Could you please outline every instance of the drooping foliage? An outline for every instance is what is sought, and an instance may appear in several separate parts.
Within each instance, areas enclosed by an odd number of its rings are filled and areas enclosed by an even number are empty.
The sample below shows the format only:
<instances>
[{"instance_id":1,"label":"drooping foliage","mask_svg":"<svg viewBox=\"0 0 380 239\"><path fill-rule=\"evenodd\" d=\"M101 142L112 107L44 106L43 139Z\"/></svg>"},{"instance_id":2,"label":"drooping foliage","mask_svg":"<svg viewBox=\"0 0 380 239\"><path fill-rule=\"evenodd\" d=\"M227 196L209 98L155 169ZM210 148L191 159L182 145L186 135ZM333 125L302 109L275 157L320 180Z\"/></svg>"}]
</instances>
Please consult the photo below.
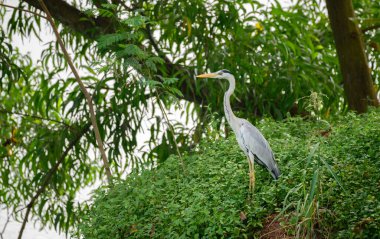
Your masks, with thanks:
<instances>
[{"instance_id":1,"label":"drooping foliage","mask_svg":"<svg viewBox=\"0 0 380 239\"><path fill-rule=\"evenodd\" d=\"M104 0L82 1L45 0L55 19L64 42L71 54L85 84L93 97L100 129L114 176L120 179L132 169L149 168L166 160L170 154L176 154L193 149L202 138L212 138L223 135L220 130L226 128L222 119L222 92L226 87L225 83L208 80L197 82L194 78L194 73L228 68L237 77L237 88L232 105L238 115L252 119L257 116L270 115L278 119L285 118L290 110L291 114L303 113L308 108L304 98L313 91L323 94L320 111L326 117L345 108L333 43L323 5L320 1L311 1L284 6L275 1L264 5L255 1L131 1L112 4ZM46 174L67 150L65 160L33 207L32 214L44 224L54 225L57 231L67 231L78 219L79 213L86 205L75 200L78 191L104 178L93 134L88 124L89 116L84 97L71 74L55 40L45 40L44 30L50 31L37 0L25 0L18 3L17 9L0 6L1 29L0 36L0 202L10 208L19 219L23 216L24 208L44 180ZM40 38L44 44L40 59L32 59L13 44L16 38ZM368 5L357 3L358 15L365 19L376 18L377 4L368 1ZM378 51L373 46L368 60L375 70L378 63ZM378 42L378 31L367 31L366 35L372 46ZM373 70L375 82L379 82L379 73ZM364 21L366 28L373 23ZM166 119L170 119L171 128ZM79 142L71 146L70 142Z\"/></svg>"},{"instance_id":2,"label":"drooping foliage","mask_svg":"<svg viewBox=\"0 0 380 239\"><path fill-rule=\"evenodd\" d=\"M369 60L369 64L371 71L372 76L376 85L379 85L379 76L378 65L380 54L379 55L380 45L380 32L379 28L380 24L380 4L378 3L366 0L367 1L353 1L353 6L357 14L357 19L355 19L359 24L364 36L365 45Z\"/></svg>"},{"instance_id":3,"label":"drooping foliage","mask_svg":"<svg viewBox=\"0 0 380 239\"><path fill-rule=\"evenodd\" d=\"M256 167L256 185L254 195L249 196L248 185L247 162L233 137L212 142L204 142L196 152L186 155L183 159L173 156L155 170L132 173L126 180L120 182L112 189L102 188L97 191L95 201L79 226L80 234L86 238L208 238L237 238L256 237L273 238L261 232L263 227L267 227L274 219L281 222L280 226L271 229L284 232L292 238L375 238L379 236L380 221L379 216L380 198L377 189L380 178L379 169L380 165L379 158L380 137L379 112L375 111L365 115L359 116L352 114L328 122L319 120L304 120L300 118L292 118L279 122L268 120L261 121L259 127L268 138L275 152L282 175L276 183L264 168ZM274 214L269 222L265 223L267 216Z\"/></svg>"}]
</instances>

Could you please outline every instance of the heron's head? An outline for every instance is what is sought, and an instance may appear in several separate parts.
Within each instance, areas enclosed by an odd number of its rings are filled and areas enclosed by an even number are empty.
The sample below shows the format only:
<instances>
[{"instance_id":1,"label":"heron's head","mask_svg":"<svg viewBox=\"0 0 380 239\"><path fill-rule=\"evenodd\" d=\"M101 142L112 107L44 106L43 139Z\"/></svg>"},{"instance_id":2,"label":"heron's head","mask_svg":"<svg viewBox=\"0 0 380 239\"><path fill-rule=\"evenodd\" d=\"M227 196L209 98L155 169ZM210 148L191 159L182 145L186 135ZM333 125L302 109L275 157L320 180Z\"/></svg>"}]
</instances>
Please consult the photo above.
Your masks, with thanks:
<instances>
[{"instance_id":1,"label":"heron's head","mask_svg":"<svg viewBox=\"0 0 380 239\"><path fill-rule=\"evenodd\" d=\"M202 74L195 77L199 78L212 78L225 79L229 79L233 76L230 71L229 71L225 69L212 73L210 73Z\"/></svg>"}]
</instances>

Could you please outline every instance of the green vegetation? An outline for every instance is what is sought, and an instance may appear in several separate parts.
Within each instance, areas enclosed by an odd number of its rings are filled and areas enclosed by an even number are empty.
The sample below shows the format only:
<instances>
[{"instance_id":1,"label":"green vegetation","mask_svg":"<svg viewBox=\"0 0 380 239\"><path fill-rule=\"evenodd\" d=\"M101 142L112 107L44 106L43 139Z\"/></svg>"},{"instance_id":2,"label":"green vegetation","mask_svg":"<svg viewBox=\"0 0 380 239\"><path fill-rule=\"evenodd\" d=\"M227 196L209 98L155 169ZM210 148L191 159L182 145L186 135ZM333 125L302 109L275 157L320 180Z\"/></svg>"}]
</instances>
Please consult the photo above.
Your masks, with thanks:
<instances>
[{"instance_id":1,"label":"green vegetation","mask_svg":"<svg viewBox=\"0 0 380 239\"><path fill-rule=\"evenodd\" d=\"M190 154L181 158L173 156L155 169L132 173L125 181L121 181L111 189L103 188L97 191L95 201L81 223L80 232L85 238L146 238L150 236L156 238L211 238L230 237L239 238L259 236L265 226L264 220L273 213L282 226L277 230L285 230L287 234L299 238L315 237L322 238L372 238L380 236L380 196L379 192L380 178L380 111L372 111L367 114L359 116L352 114L337 118L329 122L312 119L290 118L281 122L269 120L261 121L258 126L269 140L278 160L283 176L275 183L266 170L256 166L256 186L254 195L250 197L248 190L248 165L234 138L220 139L214 142L205 142Z\"/></svg>"},{"instance_id":2,"label":"green vegetation","mask_svg":"<svg viewBox=\"0 0 380 239\"><path fill-rule=\"evenodd\" d=\"M267 214L274 212L279 213L283 224L297 224L292 233L302 235L319 230L319 217L325 208L316 202L334 201L325 196L327 176L332 178L331 184L338 184L339 177L344 187L351 186L343 180L352 180L337 165L361 165L361 159L366 155L355 151L355 157L335 159L335 153L347 147L351 149L352 141L343 141L334 147L317 137L302 137L301 132L309 132L307 128L297 128L298 124L311 127L312 123L290 122L277 124L271 121L261 124L276 151L285 174L275 189L267 174L258 170L256 197L248 204L247 200L247 163L233 140L227 146L225 141L219 141L209 149L228 149L225 157L219 157L208 151L208 142L199 147L199 143L223 137L229 133L222 106L223 94L227 87L226 81L194 80L198 73L229 69L236 78L236 90L231 100L233 110L239 116L254 122L264 117L281 120L295 116L318 116L323 119L347 113L349 109L367 109L366 105L377 105L374 94L380 95L380 3L373 0L352 0L353 8L330 7L343 10L336 13L336 19L346 19L332 26L325 0L302 1L188 0L145 1L139 0L0 0L0 113L0 213L7 211L8 219L21 221L25 224L36 221L44 227L53 227L57 232L66 233L77 227L88 204L77 200L82 190L94 186L105 178L103 163L106 154L114 181L122 180L130 170L141 172L141 180L153 179L155 191L159 188L156 183L169 177L181 182L172 181L164 192L171 193L176 189L179 195L191 194L184 182L194 180L190 173L199 174L198 186L206 185L208 177L202 175L195 162L213 162L203 169L213 171L215 177L231 163L241 168L228 178L238 185L233 190L230 203L239 213L243 210L249 217L244 223L225 223L229 216L219 216L224 225L235 225L226 231L229 236L254 233L260 230L260 224ZM89 105L72 73L47 19L47 11L42 8L43 1L53 17L58 31L87 90L91 95L100 135L105 151L101 160L89 114ZM217 199L224 186L203 186L208 190L217 190L203 193ZM178 173L177 160L172 156L194 152L184 158L183 172ZM326 0L340 6L348 6L350 0ZM287 170L297 159L303 171ZM364 135L354 142L361 145L374 135ZM160 235L160 225L150 218L144 218L156 227L156 235ZM344 39L363 44L341 44L335 39ZM341 26L349 24L355 31L348 34ZM332 121L332 137L341 128ZM355 230L375 222L365 219ZM5 226L0 232L0 238L5 237L9 230ZM315 128L329 127L321 122L315 123ZM212 229L205 226L202 232L212 234ZM140 169L159 167L151 173ZM270 132L266 127L285 127ZM174 170L164 175L164 171L171 166ZM136 234L143 233L140 222ZM356 17L341 17L353 12ZM314 216L312 221L302 219ZM202 153L195 156L194 149ZM314 178L312 190L309 182ZM260 202L264 198L270 205ZM305 160L310 162L303 168ZM210 214L218 215L219 211Z\"/></svg>"}]
</instances>

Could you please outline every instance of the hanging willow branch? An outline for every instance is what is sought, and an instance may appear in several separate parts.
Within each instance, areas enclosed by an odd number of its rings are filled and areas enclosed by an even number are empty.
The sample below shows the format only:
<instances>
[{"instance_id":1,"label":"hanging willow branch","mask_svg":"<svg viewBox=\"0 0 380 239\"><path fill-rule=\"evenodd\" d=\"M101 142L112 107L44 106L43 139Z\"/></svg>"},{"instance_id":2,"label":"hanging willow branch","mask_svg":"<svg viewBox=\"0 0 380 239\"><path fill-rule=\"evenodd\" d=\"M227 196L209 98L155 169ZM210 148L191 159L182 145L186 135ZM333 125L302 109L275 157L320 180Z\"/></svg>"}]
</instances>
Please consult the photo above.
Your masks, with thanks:
<instances>
[{"instance_id":1,"label":"hanging willow branch","mask_svg":"<svg viewBox=\"0 0 380 239\"><path fill-rule=\"evenodd\" d=\"M104 167L107 177L109 183L112 184L112 175L110 169L108 160L105 152L97 123L96 118L94 107L91 96L87 90L80 77L67 51L61 38L55 25L51 15L43 0L39 0L40 5L47 15L47 19L51 25L56 36L58 42L64 54L64 56L70 67L80 88L86 99L89 108L90 114L91 123L93 127L93 129L98 147L101 154L104 165Z\"/></svg>"},{"instance_id":2,"label":"hanging willow branch","mask_svg":"<svg viewBox=\"0 0 380 239\"><path fill-rule=\"evenodd\" d=\"M47 173L40 187L29 202L26 207L26 212L24 218L18 237L18 239L21 239L27 222L31 211L35 203L39 197L46 189L52 177L56 172L61 163L62 163L70 151L79 141L82 136L89 130L92 124L97 144L103 160L104 166L108 181L111 185L112 181L112 176L109 165L107 157L104 149L102 140L100 136L99 129L96 121L96 117L93 103L92 102L92 98L82 81L68 53L60 36L49 11L43 1L44 0L39 0L40 5L46 14L46 18L51 25L56 36L58 42L64 54L64 56L74 75L76 80L79 85L81 90L85 97L89 107L91 123L86 124L82 131L71 141L63 153L54 166Z\"/></svg>"},{"instance_id":3,"label":"hanging willow branch","mask_svg":"<svg viewBox=\"0 0 380 239\"><path fill-rule=\"evenodd\" d=\"M76 135L74 139L70 141L68 146L67 146L65 150L55 164L46 174L41 185L30 201L27 205L26 207L26 211L18 237L18 239L21 239L27 222L29 217L29 215L35 203L42 193L44 193L50 181L53 176L57 171L59 167L73 147L79 142L81 138L90 128L91 124L87 123L80 132Z\"/></svg>"}]
</instances>

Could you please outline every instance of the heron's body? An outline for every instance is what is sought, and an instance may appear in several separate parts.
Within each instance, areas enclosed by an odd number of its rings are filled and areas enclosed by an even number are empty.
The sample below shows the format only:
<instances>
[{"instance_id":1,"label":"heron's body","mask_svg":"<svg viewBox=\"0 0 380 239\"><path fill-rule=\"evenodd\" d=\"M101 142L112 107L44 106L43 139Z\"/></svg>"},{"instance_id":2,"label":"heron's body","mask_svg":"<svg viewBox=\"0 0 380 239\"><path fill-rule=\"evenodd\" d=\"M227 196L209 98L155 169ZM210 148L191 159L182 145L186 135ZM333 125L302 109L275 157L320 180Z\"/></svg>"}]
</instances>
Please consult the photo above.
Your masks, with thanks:
<instances>
[{"instance_id":1,"label":"heron's body","mask_svg":"<svg viewBox=\"0 0 380 239\"><path fill-rule=\"evenodd\" d=\"M262 166L264 166L271 174L274 179L278 179L280 172L278 168L275 160L274 155L267 141L258 129L249 122L247 120L239 118L235 116L231 109L230 102L230 97L233 93L235 88L235 78L228 70L222 70L215 73L208 74L204 74L197 77L204 78L217 78L226 79L230 82L229 88L226 92L224 96L224 109L225 115L227 120L234 132L236 136L239 145L248 159L250 171L250 189L254 186L255 177L254 176L254 163L255 161Z\"/></svg>"},{"instance_id":2,"label":"heron's body","mask_svg":"<svg viewBox=\"0 0 380 239\"><path fill-rule=\"evenodd\" d=\"M237 140L241 149L243 150L246 155L251 161L255 160L258 164L266 168L270 173L274 179L278 179L280 172L275 161L273 153L267 141L258 129L245 119L240 119L242 123L240 127L240 137L236 133ZM252 143L246 143L248 142L254 142Z\"/></svg>"}]
</instances>

